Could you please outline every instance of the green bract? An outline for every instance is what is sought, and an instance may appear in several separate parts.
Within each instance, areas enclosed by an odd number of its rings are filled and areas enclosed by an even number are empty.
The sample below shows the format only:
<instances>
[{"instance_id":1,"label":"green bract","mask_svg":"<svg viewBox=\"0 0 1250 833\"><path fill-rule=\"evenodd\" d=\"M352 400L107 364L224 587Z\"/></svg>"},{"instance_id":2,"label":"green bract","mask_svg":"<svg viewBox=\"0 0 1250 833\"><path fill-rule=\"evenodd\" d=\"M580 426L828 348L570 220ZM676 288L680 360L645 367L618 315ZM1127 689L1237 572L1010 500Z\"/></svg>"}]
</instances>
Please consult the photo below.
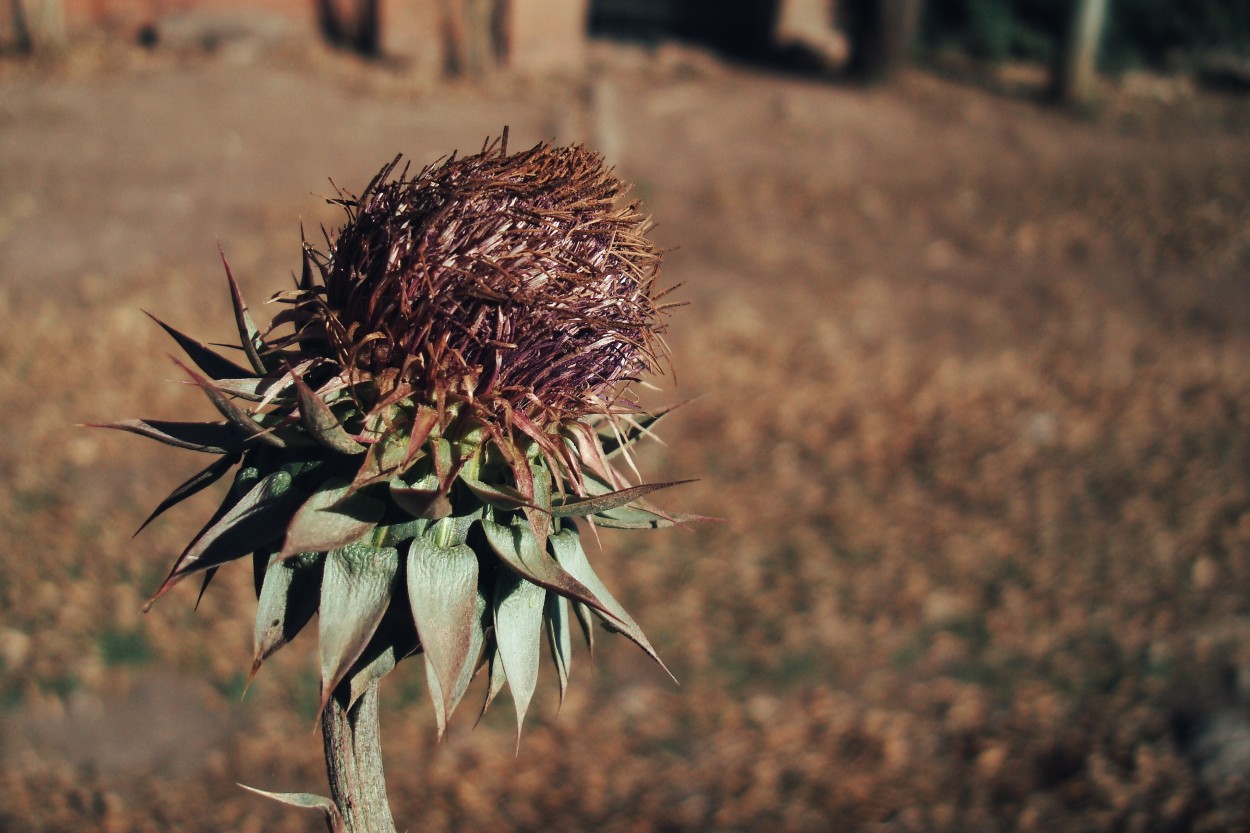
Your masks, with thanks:
<instances>
[{"instance_id":1,"label":"green bract","mask_svg":"<svg viewBox=\"0 0 1250 833\"><path fill-rule=\"evenodd\" d=\"M661 311L653 284L661 255L644 235L649 225L634 205L618 204L625 187L585 149L540 146L510 157L502 141L473 156L445 161L410 179L387 166L359 198L341 196L349 219L322 254L306 244L297 288L274 299L287 306L264 334L255 326L228 265L226 269L245 366L158 321L191 359L184 369L221 416L205 423L129 420L106 425L217 457L158 506L150 519L234 471L233 486L214 515L181 554L156 596L196 572L206 585L221 564L251 555L258 597L253 673L318 614L322 702L337 692L349 704L405 657L423 651L440 734L476 673L487 671L489 704L507 682L515 699L519 729L537 681L541 639L548 639L562 694L567 686L574 620L590 644L595 618L657 657L643 632L595 574L580 541L581 527L655 528L696 518L664 512L647 501L650 493L675 483L631 485L616 466L664 412L645 414L627 396L628 383L657 366Z\"/></svg>"}]
</instances>

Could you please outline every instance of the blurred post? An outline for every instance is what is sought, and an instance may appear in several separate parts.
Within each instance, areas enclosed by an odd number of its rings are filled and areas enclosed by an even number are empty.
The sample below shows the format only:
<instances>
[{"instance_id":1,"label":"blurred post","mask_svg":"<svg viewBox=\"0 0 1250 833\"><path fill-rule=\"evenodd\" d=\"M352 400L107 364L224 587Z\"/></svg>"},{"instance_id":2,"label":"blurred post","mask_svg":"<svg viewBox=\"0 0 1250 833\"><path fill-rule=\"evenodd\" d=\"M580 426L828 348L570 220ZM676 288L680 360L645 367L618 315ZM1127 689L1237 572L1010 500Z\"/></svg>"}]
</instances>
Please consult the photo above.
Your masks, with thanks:
<instances>
[{"instance_id":1,"label":"blurred post","mask_svg":"<svg viewBox=\"0 0 1250 833\"><path fill-rule=\"evenodd\" d=\"M833 72L845 69L850 52L847 36L835 26L834 3L829 0L778 0L773 22L772 43L773 49L791 62L799 61L801 66Z\"/></svg>"},{"instance_id":2,"label":"blurred post","mask_svg":"<svg viewBox=\"0 0 1250 833\"><path fill-rule=\"evenodd\" d=\"M1057 96L1063 103L1079 107L1091 106L1096 99L1097 57L1106 20L1108 0L1076 0L1066 40L1058 56L1058 64L1055 68L1055 88Z\"/></svg>"},{"instance_id":3,"label":"blurred post","mask_svg":"<svg viewBox=\"0 0 1250 833\"><path fill-rule=\"evenodd\" d=\"M16 50L25 54L43 54L57 51L65 45L65 29L63 9L61 0L10 0L11 19Z\"/></svg>"},{"instance_id":4,"label":"blurred post","mask_svg":"<svg viewBox=\"0 0 1250 833\"><path fill-rule=\"evenodd\" d=\"M380 55L381 27L379 0L316 0L318 26L327 42L337 48L348 50L367 57L376 57Z\"/></svg>"},{"instance_id":5,"label":"blurred post","mask_svg":"<svg viewBox=\"0 0 1250 833\"><path fill-rule=\"evenodd\" d=\"M506 5L505 0L444 0L445 57L446 69L449 74L476 77L488 75L502 64L506 54Z\"/></svg>"},{"instance_id":6,"label":"blurred post","mask_svg":"<svg viewBox=\"0 0 1250 833\"><path fill-rule=\"evenodd\" d=\"M851 75L869 83L886 82L911 61L923 7L923 0L846 0L847 29L851 40L851 56L848 70Z\"/></svg>"},{"instance_id":7,"label":"blurred post","mask_svg":"<svg viewBox=\"0 0 1250 833\"><path fill-rule=\"evenodd\" d=\"M481 78L504 68L523 73L539 73L574 70L582 66L586 54L589 0L441 0L444 68L449 74Z\"/></svg>"}]
</instances>

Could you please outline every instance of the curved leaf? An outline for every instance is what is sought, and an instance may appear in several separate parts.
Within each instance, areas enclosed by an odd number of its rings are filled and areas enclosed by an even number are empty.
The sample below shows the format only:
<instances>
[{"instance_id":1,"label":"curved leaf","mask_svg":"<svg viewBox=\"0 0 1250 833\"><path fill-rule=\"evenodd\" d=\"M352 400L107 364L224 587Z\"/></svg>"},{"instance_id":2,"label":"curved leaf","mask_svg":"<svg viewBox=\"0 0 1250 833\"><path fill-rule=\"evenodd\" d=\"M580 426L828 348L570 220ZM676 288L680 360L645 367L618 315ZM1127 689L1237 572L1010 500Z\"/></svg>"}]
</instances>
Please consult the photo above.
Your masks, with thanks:
<instances>
[{"instance_id":1,"label":"curved leaf","mask_svg":"<svg viewBox=\"0 0 1250 833\"><path fill-rule=\"evenodd\" d=\"M596 607L607 623L637 644L670 674L635 621L611 594L593 570L582 548L578 534L575 529L564 529L549 538L556 559L565 570L592 591L599 602Z\"/></svg>"},{"instance_id":2,"label":"curved leaf","mask_svg":"<svg viewBox=\"0 0 1250 833\"><path fill-rule=\"evenodd\" d=\"M524 508L541 509L532 499L528 498L518 490L504 484L490 484L467 476L462 474L459 479L472 493L482 501L493 507L505 510L514 510Z\"/></svg>"},{"instance_id":3,"label":"curved leaf","mask_svg":"<svg viewBox=\"0 0 1250 833\"><path fill-rule=\"evenodd\" d=\"M613 613L596 595L594 591L574 576L547 552L539 548L537 539L528 523L514 523L508 527L483 519L481 525L491 548L507 566L521 577L533 583L594 607L609 617Z\"/></svg>"},{"instance_id":4,"label":"curved leaf","mask_svg":"<svg viewBox=\"0 0 1250 833\"><path fill-rule=\"evenodd\" d=\"M495 635L499 654L516 709L519 741L520 731L536 686L539 667L541 638L546 590L507 570L500 570L496 578L494 608Z\"/></svg>"},{"instance_id":5,"label":"curved leaf","mask_svg":"<svg viewBox=\"0 0 1250 833\"><path fill-rule=\"evenodd\" d=\"M691 479L652 484L645 484L597 495L580 498L568 497L553 500L552 509L552 517L586 516L623 507L635 502L641 497L656 491L691 482Z\"/></svg>"},{"instance_id":6,"label":"curved leaf","mask_svg":"<svg viewBox=\"0 0 1250 833\"><path fill-rule=\"evenodd\" d=\"M349 494L350 486L343 480L330 480L321 486L296 512L288 528L280 557L289 557L301 552L320 552L338 548L361 539L375 527L385 511L384 505L379 501L361 494ZM344 484L336 487L334 483Z\"/></svg>"},{"instance_id":7,"label":"curved leaf","mask_svg":"<svg viewBox=\"0 0 1250 833\"><path fill-rule=\"evenodd\" d=\"M157 598L188 574L224 563L255 551L280 536L299 498L291 489L291 475L280 470L262 478L236 503L203 531L180 556L170 574L156 594Z\"/></svg>"},{"instance_id":8,"label":"curved leaf","mask_svg":"<svg viewBox=\"0 0 1250 833\"><path fill-rule=\"evenodd\" d=\"M321 445L329 450L348 455L362 453L365 449L342 425L330 408L293 370L290 375L298 397L301 421L310 435Z\"/></svg>"},{"instance_id":9,"label":"curved leaf","mask_svg":"<svg viewBox=\"0 0 1250 833\"><path fill-rule=\"evenodd\" d=\"M275 555L269 559L258 600L254 631L254 660L249 682L266 659L294 638L311 619L319 605L323 556L309 553L297 558L282 559Z\"/></svg>"},{"instance_id":10,"label":"curved leaf","mask_svg":"<svg viewBox=\"0 0 1250 833\"><path fill-rule=\"evenodd\" d=\"M587 645L588 652L593 656L594 652L594 620L591 608L584 603L574 601L573 606L574 612L577 618Z\"/></svg>"},{"instance_id":11,"label":"curved leaf","mask_svg":"<svg viewBox=\"0 0 1250 833\"><path fill-rule=\"evenodd\" d=\"M109 428L136 434L174 447L206 453L222 454L238 449L249 436L230 422L195 422L131 419L105 423L88 423L89 427Z\"/></svg>"},{"instance_id":12,"label":"curved leaf","mask_svg":"<svg viewBox=\"0 0 1250 833\"><path fill-rule=\"evenodd\" d=\"M493 639L488 648L489 652L488 665L489 663L487 690L484 702L478 718L479 722L497 696L503 689L507 681L507 677L497 643Z\"/></svg>"},{"instance_id":13,"label":"curved leaf","mask_svg":"<svg viewBox=\"0 0 1250 833\"><path fill-rule=\"evenodd\" d=\"M313 794L305 793L279 793L265 791L239 784L244 789L254 794L294 807L304 809L316 809L322 813L326 821L330 833L346 833L346 829L338 809L330 799Z\"/></svg>"},{"instance_id":14,"label":"curved leaf","mask_svg":"<svg viewBox=\"0 0 1250 833\"><path fill-rule=\"evenodd\" d=\"M253 322L237 282L223 252L220 252L230 289L232 304L241 345L251 365L256 373L263 375L270 369L260 355L267 348L257 328Z\"/></svg>"},{"instance_id":15,"label":"curved leaf","mask_svg":"<svg viewBox=\"0 0 1250 833\"><path fill-rule=\"evenodd\" d=\"M247 369L218 354L206 345L182 333L145 311L147 315L173 338L193 362L211 378L215 379L238 378L251 375Z\"/></svg>"},{"instance_id":16,"label":"curved leaf","mask_svg":"<svg viewBox=\"0 0 1250 833\"><path fill-rule=\"evenodd\" d=\"M259 402L275 398L287 384L288 380L283 378L249 376L237 378L219 378L213 379L214 385L227 394L250 401Z\"/></svg>"},{"instance_id":17,"label":"curved leaf","mask_svg":"<svg viewBox=\"0 0 1250 833\"><path fill-rule=\"evenodd\" d=\"M349 688L348 708L352 707L367 691L370 686L394 669L401 659L421 649L409 608L395 603L392 597L392 603L388 607L372 638L360 656L346 675Z\"/></svg>"},{"instance_id":18,"label":"curved leaf","mask_svg":"<svg viewBox=\"0 0 1250 833\"><path fill-rule=\"evenodd\" d=\"M477 555L469 545L441 546L427 533L413 539L408 548L406 582L413 619L430 668L437 683L439 696L434 698L440 737L455 705L453 698L466 666L478 658L473 655L475 644L480 651L483 629L478 604L479 597L478 586L479 568Z\"/></svg>"},{"instance_id":19,"label":"curved leaf","mask_svg":"<svg viewBox=\"0 0 1250 833\"><path fill-rule=\"evenodd\" d=\"M150 514L133 535L138 535L142 530L165 511L206 488L218 480L235 465L240 462L241 454L229 454L218 459L194 475L171 492Z\"/></svg>"},{"instance_id":20,"label":"curved leaf","mask_svg":"<svg viewBox=\"0 0 1250 833\"><path fill-rule=\"evenodd\" d=\"M559 679L561 704L563 703L569 679L569 668L572 654L568 599L555 593L548 593L546 601L545 624L551 656L556 666Z\"/></svg>"},{"instance_id":21,"label":"curved leaf","mask_svg":"<svg viewBox=\"0 0 1250 833\"><path fill-rule=\"evenodd\" d=\"M384 616L389 605L399 564L399 553L395 548L380 548L357 544L351 544L327 553L323 572L318 619L321 666L322 698L320 711L324 709L335 689L368 645Z\"/></svg>"},{"instance_id":22,"label":"curved leaf","mask_svg":"<svg viewBox=\"0 0 1250 833\"><path fill-rule=\"evenodd\" d=\"M427 654L425 665L427 682L434 705L439 737L443 735L452 714L465 695L477 671L486 660L483 655L486 642L486 631L483 625L488 604L480 589L476 595L473 616L478 625L471 632L471 642L467 660L461 670L460 676L456 679L449 694L445 694L436 676L434 667ZM493 698L498 692L498 688L490 697Z\"/></svg>"},{"instance_id":23,"label":"curved leaf","mask_svg":"<svg viewBox=\"0 0 1250 833\"><path fill-rule=\"evenodd\" d=\"M244 434L276 447L285 447L285 442L256 422L250 413L234 404L225 392L184 364L175 359L175 363L184 370L203 391L220 413L229 421L242 430Z\"/></svg>"}]
</instances>

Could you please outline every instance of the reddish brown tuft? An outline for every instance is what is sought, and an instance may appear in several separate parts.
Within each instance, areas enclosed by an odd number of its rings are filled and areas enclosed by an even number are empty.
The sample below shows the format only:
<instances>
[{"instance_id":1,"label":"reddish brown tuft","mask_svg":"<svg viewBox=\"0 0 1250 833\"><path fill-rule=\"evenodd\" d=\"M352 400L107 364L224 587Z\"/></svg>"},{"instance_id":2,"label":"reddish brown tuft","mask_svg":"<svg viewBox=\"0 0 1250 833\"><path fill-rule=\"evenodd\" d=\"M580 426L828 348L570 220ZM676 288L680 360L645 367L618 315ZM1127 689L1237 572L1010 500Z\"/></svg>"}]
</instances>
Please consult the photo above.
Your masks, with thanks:
<instances>
[{"instance_id":1,"label":"reddish brown tuft","mask_svg":"<svg viewBox=\"0 0 1250 833\"><path fill-rule=\"evenodd\" d=\"M476 155L436 163L409 179L406 169L394 177L399 159L384 168L359 197L342 196L348 219L325 253L309 250L324 285L303 292L297 324L304 344L318 339L355 380L373 380L379 399L401 393L427 403L469 402L480 418L508 423L516 412L543 426L606 410L622 385L660 367L662 325L654 284L662 253L645 236L651 224L636 203L621 203L627 186L604 167L602 158L583 147L538 146L510 156L501 140Z\"/></svg>"}]
</instances>

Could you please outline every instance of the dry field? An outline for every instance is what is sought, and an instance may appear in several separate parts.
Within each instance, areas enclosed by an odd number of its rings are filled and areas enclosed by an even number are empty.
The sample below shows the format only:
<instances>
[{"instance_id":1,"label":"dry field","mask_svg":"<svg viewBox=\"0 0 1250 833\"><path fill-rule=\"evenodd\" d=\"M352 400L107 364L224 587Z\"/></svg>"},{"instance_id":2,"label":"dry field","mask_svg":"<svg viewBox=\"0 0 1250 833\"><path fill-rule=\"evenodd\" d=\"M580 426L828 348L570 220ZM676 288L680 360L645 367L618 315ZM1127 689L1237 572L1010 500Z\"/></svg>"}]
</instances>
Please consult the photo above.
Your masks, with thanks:
<instances>
[{"instance_id":1,"label":"dry field","mask_svg":"<svg viewBox=\"0 0 1250 833\"><path fill-rule=\"evenodd\" d=\"M139 608L212 503L210 495L129 538L150 507L198 465L191 455L75 424L131 416L201 417L201 396L176 382L170 344L141 309L211 341L231 337L218 242L257 308L297 267L299 228L338 220L319 200L329 178L352 190L399 150L424 163L510 126L515 147L549 137L590 140L609 152L659 221L668 283L684 283L669 335L676 369L654 401L699 397L671 419L643 460L647 479L702 478L671 496L672 507L725 518L692 530L606 534L596 563L681 681L678 688L624 640L599 639L594 662L579 654L562 711L549 671L517 753L506 702L475 728L469 704L439 745L417 658L382 684L383 731L392 803L401 828L422 831L1224 831L1250 828L1250 101L1199 94L1180 82L1140 79L1109 91L1101 116L1079 120L1022 100L916 73L890 90L867 92L731 67L694 52L598 47L588 76L430 88L392 67L367 67L290 44L258 53L140 54L109 44L81 48L55 69L0 65L0 831L316 831L320 820L246 795L234 782L275 790L325 791L313 713L317 692L309 637L277 656L242 700L254 602L247 568L225 569L196 611L189 583L144 615Z\"/></svg>"}]
</instances>

